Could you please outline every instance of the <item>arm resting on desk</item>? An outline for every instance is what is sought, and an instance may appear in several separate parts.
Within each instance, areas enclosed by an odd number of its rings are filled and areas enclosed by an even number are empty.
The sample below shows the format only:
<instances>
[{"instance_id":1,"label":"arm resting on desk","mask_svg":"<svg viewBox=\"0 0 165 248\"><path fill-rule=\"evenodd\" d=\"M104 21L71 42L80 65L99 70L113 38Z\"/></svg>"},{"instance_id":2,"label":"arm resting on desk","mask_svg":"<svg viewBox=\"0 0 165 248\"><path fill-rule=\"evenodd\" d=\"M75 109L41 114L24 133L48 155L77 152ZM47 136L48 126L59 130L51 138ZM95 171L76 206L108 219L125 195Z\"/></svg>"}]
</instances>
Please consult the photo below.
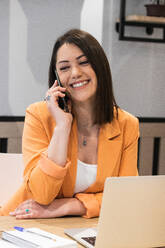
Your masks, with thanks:
<instances>
[{"instance_id":1,"label":"arm resting on desk","mask_svg":"<svg viewBox=\"0 0 165 248\"><path fill-rule=\"evenodd\" d=\"M77 199L75 198L64 198L60 199L56 199L50 204L46 206L38 203L31 199L23 202L19 206L14 212L10 213L10 215L14 216L18 219L40 218L53 218L60 217L68 215L75 215L80 216L85 214L86 210L82 203ZM27 214L26 211L27 207L29 211Z\"/></svg>"}]
</instances>

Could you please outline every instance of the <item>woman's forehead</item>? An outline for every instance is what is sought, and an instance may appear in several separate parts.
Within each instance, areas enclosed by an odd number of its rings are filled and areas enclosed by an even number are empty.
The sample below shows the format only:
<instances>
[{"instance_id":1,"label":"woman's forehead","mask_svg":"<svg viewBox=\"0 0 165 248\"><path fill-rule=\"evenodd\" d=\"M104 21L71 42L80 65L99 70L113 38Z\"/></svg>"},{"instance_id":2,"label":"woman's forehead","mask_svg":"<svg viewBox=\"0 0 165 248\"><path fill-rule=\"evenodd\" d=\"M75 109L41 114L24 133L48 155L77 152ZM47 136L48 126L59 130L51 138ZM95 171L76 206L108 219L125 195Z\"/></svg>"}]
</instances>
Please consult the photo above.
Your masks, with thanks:
<instances>
[{"instance_id":1,"label":"woman's forehead","mask_svg":"<svg viewBox=\"0 0 165 248\"><path fill-rule=\"evenodd\" d=\"M65 43L58 49L57 56L57 64L60 61L70 60L75 59L81 56L82 55L84 55L83 51L77 46L75 44L71 44Z\"/></svg>"}]
</instances>

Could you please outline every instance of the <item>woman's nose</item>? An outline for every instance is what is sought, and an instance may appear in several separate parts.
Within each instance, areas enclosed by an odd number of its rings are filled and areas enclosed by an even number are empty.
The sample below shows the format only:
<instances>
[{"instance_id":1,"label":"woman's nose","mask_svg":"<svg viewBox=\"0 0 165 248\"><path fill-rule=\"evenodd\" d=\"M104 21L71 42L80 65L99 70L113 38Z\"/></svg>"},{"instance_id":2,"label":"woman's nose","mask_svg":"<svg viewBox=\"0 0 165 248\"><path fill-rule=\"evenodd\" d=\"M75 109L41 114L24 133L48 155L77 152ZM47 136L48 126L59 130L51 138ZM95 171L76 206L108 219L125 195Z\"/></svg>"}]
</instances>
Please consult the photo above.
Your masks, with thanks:
<instances>
[{"instance_id":1,"label":"woman's nose","mask_svg":"<svg viewBox=\"0 0 165 248\"><path fill-rule=\"evenodd\" d=\"M72 78L77 78L81 77L82 73L81 69L79 65L76 65L72 67L72 72L71 70Z\"/></svg>"}]
</instances>

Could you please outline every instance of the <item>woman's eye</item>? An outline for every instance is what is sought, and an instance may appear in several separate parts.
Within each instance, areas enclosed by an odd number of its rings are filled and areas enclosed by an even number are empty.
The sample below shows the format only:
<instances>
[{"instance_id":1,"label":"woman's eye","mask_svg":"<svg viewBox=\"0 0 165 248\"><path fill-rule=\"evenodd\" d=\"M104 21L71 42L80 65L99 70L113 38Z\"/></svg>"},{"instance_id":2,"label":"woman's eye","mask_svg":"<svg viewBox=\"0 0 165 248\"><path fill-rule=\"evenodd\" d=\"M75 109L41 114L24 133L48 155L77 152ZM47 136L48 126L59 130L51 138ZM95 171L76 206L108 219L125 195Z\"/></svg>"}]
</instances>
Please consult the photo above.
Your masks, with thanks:
<instances>
[{"instance_id":1,"label":"woman's eye","mask_svg":"<svg viewBox=\"0 0 165 248\"><path fill-rule=\"evenodd\" d=\"M87 60L80 62L80 65L84 65L89 63L89 61Z\"/></svg>"},{"instance_id":2,"label":"woman's eye","mask_svg":"<svg viewBox=\"0 0 165 248\"><path fill-rule=\"evenodd\" d=\"M62 71L69 69L69 66L64 66L59 69Z\"/></svg>"}]
</instances>

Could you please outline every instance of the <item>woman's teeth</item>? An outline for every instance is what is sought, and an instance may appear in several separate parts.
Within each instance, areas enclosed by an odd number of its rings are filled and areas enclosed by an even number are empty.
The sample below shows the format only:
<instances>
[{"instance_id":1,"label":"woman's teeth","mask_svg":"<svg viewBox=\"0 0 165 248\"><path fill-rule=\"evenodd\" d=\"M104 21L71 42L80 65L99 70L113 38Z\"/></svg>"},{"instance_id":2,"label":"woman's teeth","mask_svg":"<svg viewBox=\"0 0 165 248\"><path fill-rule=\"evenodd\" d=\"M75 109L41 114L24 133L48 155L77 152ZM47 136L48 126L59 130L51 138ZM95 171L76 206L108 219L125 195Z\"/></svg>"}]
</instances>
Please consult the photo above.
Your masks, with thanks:
<instances>
[{"instance_id":1,"label":"woman's teeth","mask_svg":"<svg viewBox=\"0 0 165 248\"><path fill-rule=\"evenodd\" d=\"M84 82L75 83L71 86L74 88L77 88L87 84L89 81L82 81Z\"/></svg>"}]
</instances>

